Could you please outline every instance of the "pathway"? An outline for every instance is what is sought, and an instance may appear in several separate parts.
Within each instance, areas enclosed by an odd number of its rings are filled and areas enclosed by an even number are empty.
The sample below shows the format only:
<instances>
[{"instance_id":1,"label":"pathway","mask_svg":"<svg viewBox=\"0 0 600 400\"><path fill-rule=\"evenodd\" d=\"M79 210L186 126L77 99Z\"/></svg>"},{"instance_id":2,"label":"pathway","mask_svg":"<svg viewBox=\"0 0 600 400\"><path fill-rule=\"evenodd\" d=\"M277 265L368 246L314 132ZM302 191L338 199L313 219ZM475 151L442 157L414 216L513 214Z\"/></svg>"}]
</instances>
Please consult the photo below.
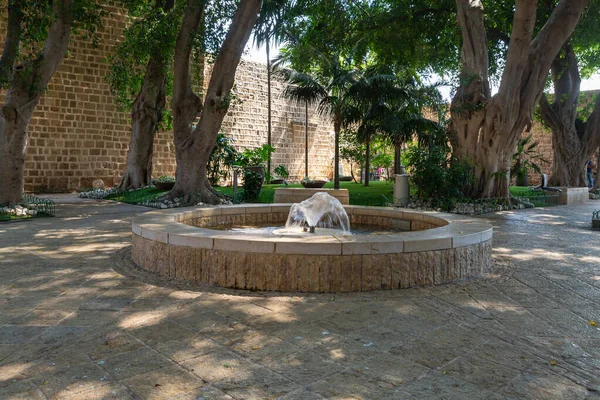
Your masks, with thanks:
<instances>
[{"instance_id":1,"label":"pathway","mask_svg":"<svg viewBox=\"0 0 600 400\"><path fill-rule=\"evenodd\" d=\"M195 287L154 277L135 269L128 257L131 216L148 209L135 206L58 196L57 218L0 224L0 399L264 399L268 398L301 399L573 399L600 398L600 328L589 321L600 323L600 234L588 228L594 205L503 212L487 218L495 225L494 250L496 269L487 279L423 289L338 295L294 295L264 294Z\"/></svg>"}]
</instances>

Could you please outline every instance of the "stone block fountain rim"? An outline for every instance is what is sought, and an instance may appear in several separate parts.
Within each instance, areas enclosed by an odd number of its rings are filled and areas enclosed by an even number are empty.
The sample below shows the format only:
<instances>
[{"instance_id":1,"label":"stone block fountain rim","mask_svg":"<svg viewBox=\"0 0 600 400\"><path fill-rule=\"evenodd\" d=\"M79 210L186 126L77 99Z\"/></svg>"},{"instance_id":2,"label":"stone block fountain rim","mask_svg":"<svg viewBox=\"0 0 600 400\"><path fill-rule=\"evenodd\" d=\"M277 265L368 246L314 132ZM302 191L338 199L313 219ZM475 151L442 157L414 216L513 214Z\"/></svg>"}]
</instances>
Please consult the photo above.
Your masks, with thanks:
<instances>
[{"instance_id":1,"label":"stone block fountain rim","mask_svg":"<svg viewBox=\"0 0 600 400\"><path fill-rule=\"evenodd\" d=\"M403 225L412 231L381 235L322 235L318 233L310 236L256 235L211 229L202 227L238 223L279 223L287 217L291 204L271 204L267 205L243 205L190 209L171 209L146 213L135 217L132 223L133 240L132 259L140 267L158 274L202 284L239 289L292 292L349 292L431 286L476 277L491 269L492 226L485 221L459 215L434 212L420 212L388 207L344 206L353 223L370 223L377 226Z\"/></svg>"}]
</instances>

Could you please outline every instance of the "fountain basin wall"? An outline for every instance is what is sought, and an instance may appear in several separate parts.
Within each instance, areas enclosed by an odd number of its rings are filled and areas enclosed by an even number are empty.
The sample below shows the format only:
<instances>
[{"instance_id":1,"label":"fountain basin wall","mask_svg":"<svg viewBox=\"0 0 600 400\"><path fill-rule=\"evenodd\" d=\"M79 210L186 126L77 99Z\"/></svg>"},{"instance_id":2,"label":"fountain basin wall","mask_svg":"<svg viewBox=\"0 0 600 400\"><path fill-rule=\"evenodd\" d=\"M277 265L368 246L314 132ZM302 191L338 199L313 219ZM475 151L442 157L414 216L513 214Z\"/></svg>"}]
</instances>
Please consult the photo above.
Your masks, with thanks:
<instances>
[{"instance_id":1,"label":"fountain basin wall","mask_svg":"<svg viewBox=\"0 0 600 400\"><path fill-rule=\"evenodd\" d=\"M351 235L347 236L315 235L254 235L210 229L219 225L268 224L279 225L284 224L291 205L275 204L271 205L248 205L197 209L186 211L174 209L146 213L136 217L132 225L133 234L132 259L140 267L158 274L193 282L230 288L290 292L350 292L437 285L478 276L491 267L491 252L492 226L486 222L451 214L406 211L398 209L350 206L345 207L352 223L386 228L397 227L411 231L381 235Z\"/></svg>"}]
</instances>

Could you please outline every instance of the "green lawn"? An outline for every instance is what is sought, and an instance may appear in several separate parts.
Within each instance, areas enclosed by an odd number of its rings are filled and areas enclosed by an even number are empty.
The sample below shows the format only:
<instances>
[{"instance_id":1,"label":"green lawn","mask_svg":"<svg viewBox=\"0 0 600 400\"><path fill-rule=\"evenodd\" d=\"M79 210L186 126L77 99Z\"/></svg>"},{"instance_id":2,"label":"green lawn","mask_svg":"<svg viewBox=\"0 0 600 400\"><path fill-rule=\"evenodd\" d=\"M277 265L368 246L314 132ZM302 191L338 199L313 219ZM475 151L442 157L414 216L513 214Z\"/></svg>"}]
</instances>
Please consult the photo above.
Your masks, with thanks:
<instances>
[{"instance_id":1,"label":"green lawn","mask_svg":"<svg viewBox=\"0 0 600 400\"><path fill-rule=\"evenodd\" d=\"M375 181L370 183L370 187L365 187L364 185L352 182L340 182L340 188L349 190L350 204L359 205L384 205L389 202L392 202L393 194L393 183L384 181ZM279 187L285 187L285 185L263 185L260 195L254 202L259 203L272 203L274 198L275 189ZM232 196L233 192L233 187L217 187L216 189L222 193L227 195ZM302 188L302 184L291 184L286 187L293 188ZM323 187L333 189L333 182L329 182Z\"/></svg>"},{"instance_id":2,"label":"green lawn","mask_svg":"<svg viewBox=\"0 0 600 400\"><path fill-rule=\"evenodd\" d=\"M340 182L341 188L349 190L350 204L359 205L368 205L379 206L392 202L393 194L393 183L384 181L375 181L370 183L369 187L353 182ZM111 195L106 198L109 199L127 203L139 203L153 200L167 192L151 187L130 192L124 192ZM263 185L260 195L254 202L259 203L272 203L274 198L274 192L277 187L286 187L283 185ZM215 187L216 190L229 196L233 195L233 187ZM288 188L302 188L301 184L289 184ZM325 188L333 188L333 181L325 184Z\"/></svg>"},{"instance_id":3,"label":"green lawn","mask_svg":"<svg viewBox=\"0 0 600 400\"><path fill-rule=\"evenodd\" d=\"M528 199L529 201L537 207L550 206L558 204L558 194L553 192L549 192L541 190L534 190L529 186L510 186L509 189L510 194L515 197L524 198Z\"/></svg>"}]
</instances>

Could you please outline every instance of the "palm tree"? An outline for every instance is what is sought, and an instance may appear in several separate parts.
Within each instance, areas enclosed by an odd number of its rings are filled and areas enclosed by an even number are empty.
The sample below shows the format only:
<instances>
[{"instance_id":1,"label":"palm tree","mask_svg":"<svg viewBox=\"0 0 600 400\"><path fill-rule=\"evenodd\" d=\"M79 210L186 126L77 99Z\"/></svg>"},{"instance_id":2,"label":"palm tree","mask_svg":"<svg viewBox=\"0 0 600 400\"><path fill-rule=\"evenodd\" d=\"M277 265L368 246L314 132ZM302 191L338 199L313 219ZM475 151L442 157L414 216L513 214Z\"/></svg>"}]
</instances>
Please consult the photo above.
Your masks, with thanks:
<instances>
[{"instance_id":1,"label":"palm tree","mask_svg":"<svg viewBox=\"0 0 600 400\"><path fill-rule=\"evenodd\" d=\"M380 131L394 146L395 151L394 162L394 174L400 174L402 169L401 158L402 146L415 138L419 144L428 147L433 145L446 143L448 139L444 127L443 112L440 112L440 121L436 122L424 116L424 109L428 107L433 110L438 109L441 102L441 95L435 86L420 86L413 77L409 77L398 82L405 94L404 98L390 103L387 117L383 123L385 127Z\"/></svg>"},{"instance_id":2,"label":"palm tree","mask_svg":"<svg viewBox=\"0 0 600 400\"><path fill-rule=\"evenodd\" d=\"M395 131L399 122L394 109L395 105L407 102L410 94L399 85L400 81L391 71L380 71L376 68L371 68L358 75L355 82L348 91L348 100L343 108L344 116L344 127L355 127L359 140L365 143L366 150L365 157L365 174L364 185L369 186L370 157L372 137L378 134L388 134Z\"/></svg>"},{"instance_id":3,"label":"palm tree","mask_svg":"<svg viewBox=\"0 0 600 400\"><path fill-rule=\"evenodd\" d=\"M342 63L340 55L336 53L330 57L326 57L320 52L322 66L316 73L304 73L285 68L278 71L288 85L283 92L284 97L302 103L318 106L318 111L331 117L333 122L335 139L334 149L334 188L339 190L339 141L341 129L344 123L343 116L344 107L349 100L349 90L356 82L358 72L350 66L348 61Z\"/></svg>"}]
</instances>

